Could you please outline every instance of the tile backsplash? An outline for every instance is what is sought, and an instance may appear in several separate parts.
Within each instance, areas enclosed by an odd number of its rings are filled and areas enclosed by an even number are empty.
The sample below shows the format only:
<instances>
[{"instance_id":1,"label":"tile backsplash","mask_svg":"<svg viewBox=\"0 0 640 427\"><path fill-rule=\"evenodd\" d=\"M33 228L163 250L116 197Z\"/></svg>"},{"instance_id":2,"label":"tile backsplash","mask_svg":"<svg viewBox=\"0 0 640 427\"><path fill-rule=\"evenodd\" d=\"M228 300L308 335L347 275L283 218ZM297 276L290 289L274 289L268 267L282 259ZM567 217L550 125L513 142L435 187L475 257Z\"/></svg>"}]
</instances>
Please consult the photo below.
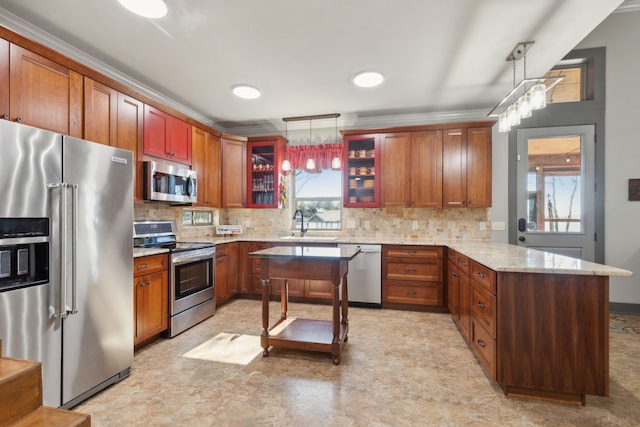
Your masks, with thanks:
<instances>
[{"instance_id":1,"label":"tile backsplash","mask_svg":"<svg viewBox=\"0 0 640 427\"><path fill-rule=\"evenodd\" d=\"M381 237L460 239L475 239L490 240L490 208L467 208L457 209L435 208L380 208L352 209L342 208L342 229L329 232L340 237L365 237L370 238ZM271 237L284 236L291 233L292 213L289 209L208 209L213 212L214 225L182 226L182 213L183 209L194 210L199 209L188 207L174 207L160 203L146 203L134 206L134 216L136 220L163 219L174 219L178 227L178 238L183 241L200 241L218 237L215 232L215 225L220 224L242 225L244 235L255 237ZM309 234L317 233L312 230Z\"/></svg>"}]
</instances>

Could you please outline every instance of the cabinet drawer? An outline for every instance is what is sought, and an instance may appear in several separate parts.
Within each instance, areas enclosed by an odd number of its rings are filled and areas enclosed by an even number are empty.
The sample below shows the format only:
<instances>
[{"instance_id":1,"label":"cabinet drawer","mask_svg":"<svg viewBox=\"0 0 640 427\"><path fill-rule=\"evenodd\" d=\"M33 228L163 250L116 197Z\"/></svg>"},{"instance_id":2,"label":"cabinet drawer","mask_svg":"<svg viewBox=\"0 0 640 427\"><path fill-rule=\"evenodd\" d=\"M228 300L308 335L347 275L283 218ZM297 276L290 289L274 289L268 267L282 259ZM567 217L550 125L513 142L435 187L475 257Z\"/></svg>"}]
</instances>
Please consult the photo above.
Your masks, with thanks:
<instances>
[{"instance_id":1,"label":"cabinet drawer","mask_svg":"<svg viewBox=\"0 0 640 427\"><path fill-rule=\"evenodd\" d=\"M230 255L229 254L229 245L225 244L221 244L223 245L216 245L215 250L215 257L218 258L226 256Z\"/></svg>"},{"instance_id":2,"label":"cabinet drawer","mask_svg":"<svg viewBox=\"0 0 640 427\"><path fill-rule=\"evenodd\" d=\"M457 253L456 258L456 264L461 271L465 273L469 274L470 268L470 263L471 261L465 256L461 254Z\"/></svg>"},{"instance_id":3,"label":"cabinet drawer","mask_svg":"<svg viewBox=\"0 0 640 427\"><path fill-rule=\"evenodd\" d=\"M141 257L134 258L134 277L168 269L168 254L159 254L157 255L153 255Z\"/></svg>"},{"instance_id":4,"label":"cabinet drawer","mask_svg":"<svg viewBox=\"0 0 640 427\"><path fill-rule=\"evenodd\" d=\"M496 362L495 358L496 352L496 340L492 338L490 334L474 319L472 319L471 332L472 340L471 344L476 356L481 363L487 376L492 382L496 382Z\"/></svg>"},{"instance_id":5,"label":"cabinet drawer","mask_svg":"<svg viewBox=\"0 0 640 427\"><path fill-rule=\"evenodd\" d=\"M383 248L383 257L410 258L443 258L443 247L431 246L411 246L401 245L395 246L385 245Z\"/></svg>"},{"instance_id":6,"label":"cabinet drawer","mask_svg":"<svg viewBox=\"0 0 640 427\"><path fill-rule=\"evenodd\" d=\"M429 281L442 281L442 272L443 268L441 259L429 259L419 262L407 262L397 261L393 259L386 259L383 263L383 279L392 280Z\"/></svg>"},{"instance_id":7,"label":"cabinet drawer","mask_svg":"<svg viewBox=\"0 0 640 427\"><path fill-rule=\"evenodd\" d=\"M449 249L447 249L447 260L453 264L453 265L457 265L457 260L458 254L455 250Z\"/></svg>"},{"instance_id":8,"label":"cabinet drawer","mask_svg":"<svg viewBox=\"0 0 640 427\"><path fill-rule=\"evenodd\" d=\"M438 283L428 284L417 286L406 284L393 284L385 283L383 286L383 302L394 303L425 305L432 305L437 306L442 305L442 284Z\"/></svg>"},{"instance_id":9,"label":"cabinet drawer","mask_svg":"<svg viewBox=\"0 0 640 427\"><path fill-rule=\"evenodd\" d=\"M481 324L494 339L496 337L495 306L495 296L490 293L485 289L476 283L472 283L472 310L475 320Z\"/></svg>"},{"instance_id":10,"label":"cabinet drawer","mask_svg":"<svg viewBox=\"0 0 640 427\"><path fill-rule=\"evenodd\" d=\"M495 272L492 270L472 260L470 262L470 270L469 274L475 282L480 284L491 293L495 294L496 290L495 279Z\"/></svg>"}]
</instances>

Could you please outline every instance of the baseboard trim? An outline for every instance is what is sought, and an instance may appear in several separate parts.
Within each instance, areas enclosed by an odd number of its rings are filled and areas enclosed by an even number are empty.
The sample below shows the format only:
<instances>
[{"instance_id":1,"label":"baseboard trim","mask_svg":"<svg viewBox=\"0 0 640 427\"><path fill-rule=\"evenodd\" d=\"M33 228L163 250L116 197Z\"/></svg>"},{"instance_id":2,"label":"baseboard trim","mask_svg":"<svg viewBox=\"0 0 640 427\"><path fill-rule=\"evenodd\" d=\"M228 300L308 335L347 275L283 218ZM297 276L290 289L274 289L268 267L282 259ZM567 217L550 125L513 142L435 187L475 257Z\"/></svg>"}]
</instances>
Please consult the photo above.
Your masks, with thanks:
<instances>
[{"instance_id":1,"label":"baseboard trim","mask_svg":"<svg viewBox=\"0 0 640 427\"><path fill-rule=\"evenodd\" d=\"M640 314L640 304L622 303L618 303L610 302L609 307L609 311L613 313L626 314Z\"/></svg>"}]
</instances>

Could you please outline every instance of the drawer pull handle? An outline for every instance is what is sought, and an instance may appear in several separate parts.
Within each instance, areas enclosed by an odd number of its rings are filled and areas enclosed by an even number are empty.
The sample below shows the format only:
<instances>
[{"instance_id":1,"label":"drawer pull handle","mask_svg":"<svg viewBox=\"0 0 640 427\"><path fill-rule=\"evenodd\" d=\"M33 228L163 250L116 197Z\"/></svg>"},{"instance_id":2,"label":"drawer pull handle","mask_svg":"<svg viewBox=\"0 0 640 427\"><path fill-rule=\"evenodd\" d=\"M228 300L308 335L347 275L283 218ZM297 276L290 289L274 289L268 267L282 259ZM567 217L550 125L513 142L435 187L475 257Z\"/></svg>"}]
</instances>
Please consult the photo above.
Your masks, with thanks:
<instances>
[{"instance_id":1,"label":"drawer pull handle","mask_svg":"<svg viewBox=\"0 0 640 427\"><path fill-rule=\"evenodd\" d=\"M415 268L405 268L405 272L415 272L418 270Z\"/></svg>"},{"instance_id":2,"label":"drawer pull handle","mask_svg":"<svg viewBox=\"0 0 640 427\"><path fill-rule=\"evenodd\" d=\"M458 277L458 274L456 272L452 272L452 276L454 277Z\"/></svg>"},{"instance_id":3,"label":"drawer pull handle","mask_svg":"<svg viewBox=\"0 0 640 427\"><path fill-rule=\"evenodd\" d=\"M463 261L461 261L460 264L461 266L465 267L467 266L467 262Z\"/></svg>"},{"instance_id":4,"label":"drawer pull handle","mask_svg":"<svg viewBox=\"0 0 640 427\"><path fill-rule=\"evenodd\" d=\"M483 340L479 339L476 341L478 345L482 348L485 348L486 346L485 342Z\"/></svg>"},{"instance_id":5,"label":"drawer pull handle","mask_svg":"<svg viewBox=\"0 0 640 427\"><path fill-rule=\"evenodd\" d=\"M415 295L417 294L416 291L412 290L408 290L406 293L408 294L406 295Z\"/></svg>"},{"instance_id":6,"label":"drawer pull handle","mask_svg":"<svg viewBox=\"0 0 640 427\"><path fill-rule=\"evenodd\" d=\"M415 250L407 250L407 253L410 254L415 254L418 252Z\"/></svg>"},{"instance_id":7,"label":"drawer pull handle","mask_svg":"<svg viewBox=\"0 0 640 427\"><path fill-rule=\"evenodd\" d=\"M486 306L482 302L478 301L477 301L476 305L482 309L483 310L484 310Z\"/></svg>"},{"instance_id":8,"label":"drawer pull handle","mask_svg":"<svg viewBox=\"0 0 640 427\"><path fill-rule=\"evenodd\" d=\"M149 265L145 263L146 264L141 264L136 267L138 270L145 269L149 267Z\"/></svg>"},{"instance_id":9,"label":"drawer pull handle","mask_svg":"<svg viewBox=\"0 0 640 427\"><path fill-rule=\"evenodd\" d=\"M476 273L479 278L483 279L487 276L483 273L478 272Z\"/></svg>"},{"instance_id":10,"label":"drawer pull handle","mask_svg":"<svg viewBox=\"0 0 640 427\"><path fill-rule=\"evenodd\" d=\"M449 255L449 259L454 260L455 259L455 255Z\"/></svg>"}]
</instances>

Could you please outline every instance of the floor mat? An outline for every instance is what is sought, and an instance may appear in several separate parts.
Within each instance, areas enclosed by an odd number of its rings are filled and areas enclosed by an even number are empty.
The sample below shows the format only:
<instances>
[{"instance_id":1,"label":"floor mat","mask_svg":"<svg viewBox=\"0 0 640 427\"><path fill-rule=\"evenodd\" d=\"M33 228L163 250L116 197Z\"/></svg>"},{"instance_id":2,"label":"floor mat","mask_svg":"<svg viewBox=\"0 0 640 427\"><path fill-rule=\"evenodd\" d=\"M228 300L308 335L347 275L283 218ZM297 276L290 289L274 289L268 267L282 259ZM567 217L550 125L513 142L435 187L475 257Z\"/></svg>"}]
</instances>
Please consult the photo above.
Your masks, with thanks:
<instances>
[{"instance_id":1,"label":"floor mat","mask_svg":"<svg viewBox=\"0 0 640 427\"><path fill-rule=\"evenodd\" d=\"M260 345L260 336L221 333L184 354L183 357L213 361L225 363L230 363L246 365L255 357L263 351Z\"/></svg>"}]
</instances>

